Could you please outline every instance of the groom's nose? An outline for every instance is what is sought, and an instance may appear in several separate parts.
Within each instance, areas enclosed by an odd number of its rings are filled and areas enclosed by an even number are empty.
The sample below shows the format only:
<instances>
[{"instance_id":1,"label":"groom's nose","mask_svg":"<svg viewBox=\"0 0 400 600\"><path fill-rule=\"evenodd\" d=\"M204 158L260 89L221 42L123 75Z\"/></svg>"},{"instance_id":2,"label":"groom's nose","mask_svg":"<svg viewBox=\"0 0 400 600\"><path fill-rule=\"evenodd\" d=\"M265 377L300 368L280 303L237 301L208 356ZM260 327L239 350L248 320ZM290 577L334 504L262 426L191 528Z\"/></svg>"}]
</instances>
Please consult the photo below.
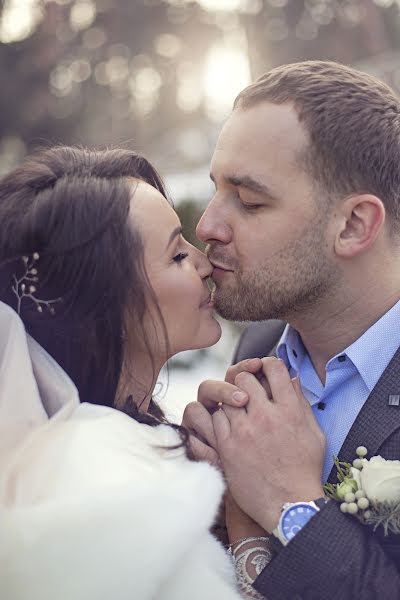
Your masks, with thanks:
<instances>
[{"instance_id":1,"label":"groom's nose","mask_svg":"<svg viewBox=\"0 0 400 600\"><path fill-rule=\"evenodd\" d=\"M213 241L218 241L226 244L230 242L232 238L232 230L228 223L224 212L215 200L212 200L201 217L196 228L196 234L199 239L205 243L209 243Z\"/></svg>"}]
</instances>

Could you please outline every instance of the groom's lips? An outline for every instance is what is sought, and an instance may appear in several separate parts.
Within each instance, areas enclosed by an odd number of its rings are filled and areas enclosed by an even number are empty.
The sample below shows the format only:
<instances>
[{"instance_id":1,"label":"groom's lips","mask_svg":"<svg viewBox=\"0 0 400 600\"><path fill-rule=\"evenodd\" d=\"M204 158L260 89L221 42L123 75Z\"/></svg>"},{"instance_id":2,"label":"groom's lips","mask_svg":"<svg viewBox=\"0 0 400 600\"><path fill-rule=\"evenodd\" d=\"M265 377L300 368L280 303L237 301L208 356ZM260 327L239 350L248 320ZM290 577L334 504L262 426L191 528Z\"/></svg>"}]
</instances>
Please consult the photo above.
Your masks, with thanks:
<instances>
[{"instance_id":1,"label":"groom's lips","mask_svg":"<svg viewBox=\"0 0 400 600\"><path fill-rule=\"evenodd\" d=\"M211 259L209 259L213 267L213 271L211 275L212 279L215 276L217 276L227 272L232 272L232 269L228 268L221 264L216 262Z\"/></svg>"}]
</instances>

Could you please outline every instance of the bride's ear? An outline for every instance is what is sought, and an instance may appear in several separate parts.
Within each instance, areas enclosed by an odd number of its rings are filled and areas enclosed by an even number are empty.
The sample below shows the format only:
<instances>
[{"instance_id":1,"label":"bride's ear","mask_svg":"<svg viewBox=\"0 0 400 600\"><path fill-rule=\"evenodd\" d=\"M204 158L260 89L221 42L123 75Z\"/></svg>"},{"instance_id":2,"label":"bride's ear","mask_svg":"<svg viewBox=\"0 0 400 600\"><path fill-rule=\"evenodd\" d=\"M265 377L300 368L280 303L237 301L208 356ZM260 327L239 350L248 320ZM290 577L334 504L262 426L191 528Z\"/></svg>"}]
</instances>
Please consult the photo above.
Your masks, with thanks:
<instances>
[{"instance_id":1,"label":"bride's ear","mask_svg":"<svg viewBox=\"0 0 400 600\"><path fill-rule=\"evenodd\" d=\"M338 209L337 217L339 226L337 232L335 240L335 251L337 255L343 258L350 258L359 255L372 247L382 230L385 222L385 208L382 201L376 196L369 194L360 194L362 195L352 196L343 201Z\"/></svg>"}]
</instances>

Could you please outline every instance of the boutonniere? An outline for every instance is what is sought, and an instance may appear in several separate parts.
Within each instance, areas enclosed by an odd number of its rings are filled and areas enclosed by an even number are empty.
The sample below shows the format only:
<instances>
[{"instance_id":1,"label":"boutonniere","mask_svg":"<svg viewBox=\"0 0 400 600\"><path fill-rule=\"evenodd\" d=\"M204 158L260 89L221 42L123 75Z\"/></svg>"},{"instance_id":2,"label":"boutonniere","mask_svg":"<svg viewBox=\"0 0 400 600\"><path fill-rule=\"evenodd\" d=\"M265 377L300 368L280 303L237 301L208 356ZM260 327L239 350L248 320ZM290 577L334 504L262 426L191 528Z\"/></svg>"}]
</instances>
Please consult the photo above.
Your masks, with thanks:
<instances>
[{"instance_id":1,"label":"boutonniere","mask_svg":"<svg viewBox=\"0 0 400 600\"><path fill-rule=\"evenodd\" d=\"M366 458L368 452L365 447L361 446L356 449L357 457L352 464L340 461L335 457L334 462L337 472L338 484L327 483L324 487L327 496L340 503L340 509L343 513L347 513L355 516L363 523L373 526L374 530L379 526L383 527L385 536L389 533L400 534L400 460L386 460L380 456L374 456L369 459Z\"/></svg>"}]
</instances>

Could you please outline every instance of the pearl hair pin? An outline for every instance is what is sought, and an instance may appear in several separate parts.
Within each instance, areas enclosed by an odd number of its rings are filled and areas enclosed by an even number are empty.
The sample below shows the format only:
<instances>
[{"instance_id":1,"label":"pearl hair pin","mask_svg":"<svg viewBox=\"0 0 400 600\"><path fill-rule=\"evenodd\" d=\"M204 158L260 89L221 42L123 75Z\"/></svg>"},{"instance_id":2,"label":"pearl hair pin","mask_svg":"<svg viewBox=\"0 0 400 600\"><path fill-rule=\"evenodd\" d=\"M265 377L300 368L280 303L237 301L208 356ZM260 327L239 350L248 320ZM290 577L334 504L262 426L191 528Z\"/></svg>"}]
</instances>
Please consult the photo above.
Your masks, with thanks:
<instances>
[{"instance_id":1,"label":"pearl hair pin","mask_svg":"<svg viewBox=\"0 0 400 600\"><path fill-rule=\"evenodd\" d=\"M39 280L37 267L35 267L35 263L39 260L40 256L38 252L33 252L32 257L26 256L22 256L22 261L25 266L25 271L19 279L15 274L13 275L14 283L12 289L17 298L17 312L20 316L22 300L25 298L30 298L36 305L38 313L42 313L44 308L47 308L50 314L54 315L55 311L52 305L63 300L59 298L51 300L43 300L36 298L34 294L37 290L36 285Z\"/></svg>"}]
</instances>

